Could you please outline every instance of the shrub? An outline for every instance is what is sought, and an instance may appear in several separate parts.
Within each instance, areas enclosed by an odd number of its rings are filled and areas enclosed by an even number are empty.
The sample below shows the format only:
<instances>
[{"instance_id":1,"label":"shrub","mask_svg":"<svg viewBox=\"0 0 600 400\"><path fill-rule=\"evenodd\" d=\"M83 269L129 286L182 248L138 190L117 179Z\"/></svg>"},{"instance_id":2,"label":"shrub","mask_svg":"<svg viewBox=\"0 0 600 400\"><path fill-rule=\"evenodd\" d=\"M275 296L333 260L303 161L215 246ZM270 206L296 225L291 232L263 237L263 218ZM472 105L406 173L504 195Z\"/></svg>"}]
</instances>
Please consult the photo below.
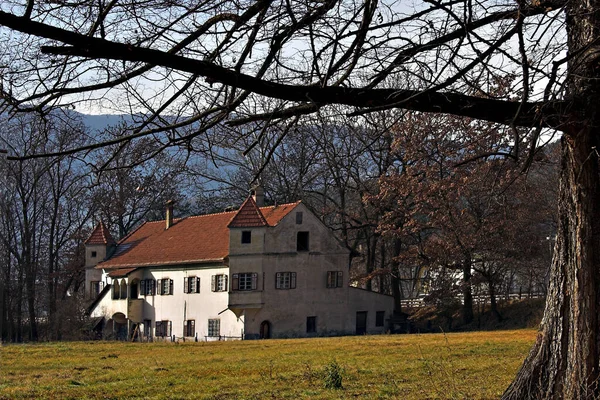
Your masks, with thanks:
<instances>
[{"instance_id":1,"label":"shrub","mask_svg":"<svg viewBox=\"0 0 600 400\"><path fill-rule=\"evenodd\" d=\"M343 372L342 369L336 361L334 360L324 367L323 379L324 387L328 389L342 389L342 381L343 377L342 376Z\"/></svg>"}]
</instances>

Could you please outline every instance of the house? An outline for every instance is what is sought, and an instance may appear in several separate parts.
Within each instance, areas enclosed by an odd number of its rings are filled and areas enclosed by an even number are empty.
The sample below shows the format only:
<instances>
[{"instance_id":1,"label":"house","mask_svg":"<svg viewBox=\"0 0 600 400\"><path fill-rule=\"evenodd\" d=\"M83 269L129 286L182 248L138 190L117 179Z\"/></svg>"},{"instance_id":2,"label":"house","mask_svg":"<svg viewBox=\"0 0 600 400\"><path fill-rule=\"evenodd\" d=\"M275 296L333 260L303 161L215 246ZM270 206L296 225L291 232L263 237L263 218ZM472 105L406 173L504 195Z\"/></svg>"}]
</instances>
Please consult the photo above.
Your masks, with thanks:
<instances>
[{"instance_id":1,"label":"house","mask_svg":"<svg viewBox=\"0 0 600 400\"><path fill-rule=\"evenodd\" d=\"M98 224L86 242L86 291L93 301L88 309L90 316L103 323L105 334L123 338L213 340L297 337L374 333L383 333L393 310L393 298L389 296L348 286L349 252L323 223L301 202L265 207L260 187L235 211L173 219L173 203L167 203L166 221L146 222L116 244L103 223Z\"/></svg>"}]
</instances>

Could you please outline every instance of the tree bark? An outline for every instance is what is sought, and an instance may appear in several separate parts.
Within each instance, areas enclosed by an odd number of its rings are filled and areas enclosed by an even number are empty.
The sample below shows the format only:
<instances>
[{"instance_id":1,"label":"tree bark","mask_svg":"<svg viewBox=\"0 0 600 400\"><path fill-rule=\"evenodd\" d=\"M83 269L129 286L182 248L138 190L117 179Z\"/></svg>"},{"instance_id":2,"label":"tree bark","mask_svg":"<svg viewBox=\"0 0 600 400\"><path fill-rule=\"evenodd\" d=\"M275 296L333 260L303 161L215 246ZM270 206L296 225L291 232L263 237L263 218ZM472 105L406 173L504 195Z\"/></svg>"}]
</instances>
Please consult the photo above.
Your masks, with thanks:
<instances>
[{"instance_id":1,"label":"tree bark","mask_svg":"<svg viewBox=\"0 0 600 400\"><path fill-rule=\"evenodd\" d=\"M599 335L598 316L600 297L599 287L600 271L600 210L598 153L599 145L600 113L598 107L600 100L599 58L600 16L600 0L579 1L568 2L567 9L567 29L570 61L568 66L567 89L566 97L571 101L569 124L563 129L560 184L559 191L559 221L545 311L536 342L513 382L504 394L503 399L587 399L598 398L598 372L599 364L598 345Z\"/></svg>"},{"instance_id":2,"label":"tree bark","mask_svg":"<svg viewBox=\"0 0 600 400\"><path fill-rule=\"evenodd\" d=\"M473 310L473 301L471 283L471 279L472 275L471 270L471 257L468 253L465 257L463 264L463 319L463 324L467 325L472 322L474 317Z\"/></svg>"}]
</instances>

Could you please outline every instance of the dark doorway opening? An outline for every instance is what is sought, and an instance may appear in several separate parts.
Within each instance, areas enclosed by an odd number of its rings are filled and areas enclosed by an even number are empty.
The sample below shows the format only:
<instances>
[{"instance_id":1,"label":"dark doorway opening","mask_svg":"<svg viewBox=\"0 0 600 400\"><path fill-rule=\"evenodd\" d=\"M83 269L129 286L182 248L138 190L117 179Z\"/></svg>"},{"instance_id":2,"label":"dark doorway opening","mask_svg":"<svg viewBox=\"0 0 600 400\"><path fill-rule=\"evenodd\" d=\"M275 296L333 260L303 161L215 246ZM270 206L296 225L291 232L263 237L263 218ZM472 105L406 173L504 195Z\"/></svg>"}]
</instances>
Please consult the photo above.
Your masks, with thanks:
<instances>
[{"instance_id":1,"label":"dark doorway opening","mask_svg":"<svg viewBox=\"0 0 600 400\"><path fill-rule=\"evenodd\" d=\"M260 326L260 339L267 339L271 338L271 325L269 321L263 321Z\"/></svg>"},{"instance_id":2,"label":"dark doorway opening","mask_svg":"<svg viewBox=\"0 0 600 400\"><path fill-rule=\"evenodd\" d=\"M357 335L361 335L366 334L367 330L367 312L365 311L360 311L356 313L356 333Z\"/></svg>"}]
</instances>

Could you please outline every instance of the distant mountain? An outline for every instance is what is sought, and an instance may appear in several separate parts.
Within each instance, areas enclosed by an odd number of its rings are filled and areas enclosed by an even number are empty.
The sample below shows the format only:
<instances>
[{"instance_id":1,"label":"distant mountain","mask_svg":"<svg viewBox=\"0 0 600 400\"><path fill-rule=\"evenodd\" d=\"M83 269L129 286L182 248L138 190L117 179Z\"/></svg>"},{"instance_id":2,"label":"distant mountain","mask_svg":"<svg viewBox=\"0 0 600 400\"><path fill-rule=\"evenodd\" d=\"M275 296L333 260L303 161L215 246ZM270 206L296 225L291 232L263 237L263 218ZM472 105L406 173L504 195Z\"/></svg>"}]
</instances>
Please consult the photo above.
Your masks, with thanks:
<instances>
[{"instance_id":1,"label":"distant mountain","mask_svg":"<svg viewBox=\"0 0 600 400\"><path fill-rule=\"evenodd\" d=\"M89 115L80 113L81 118L86 127L93 131L101 131L108 127L116 125L123 121L127 123L131 123L132 121L131 115L127 114L119 115L113 115L109 114L101 115Z\"/></svg>"}]
</instances>

